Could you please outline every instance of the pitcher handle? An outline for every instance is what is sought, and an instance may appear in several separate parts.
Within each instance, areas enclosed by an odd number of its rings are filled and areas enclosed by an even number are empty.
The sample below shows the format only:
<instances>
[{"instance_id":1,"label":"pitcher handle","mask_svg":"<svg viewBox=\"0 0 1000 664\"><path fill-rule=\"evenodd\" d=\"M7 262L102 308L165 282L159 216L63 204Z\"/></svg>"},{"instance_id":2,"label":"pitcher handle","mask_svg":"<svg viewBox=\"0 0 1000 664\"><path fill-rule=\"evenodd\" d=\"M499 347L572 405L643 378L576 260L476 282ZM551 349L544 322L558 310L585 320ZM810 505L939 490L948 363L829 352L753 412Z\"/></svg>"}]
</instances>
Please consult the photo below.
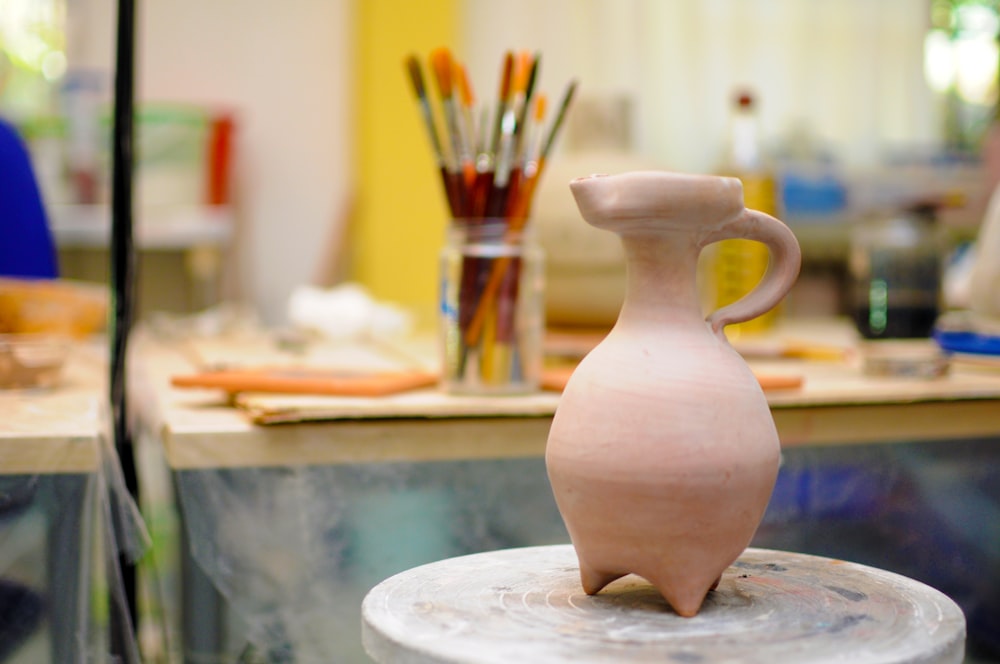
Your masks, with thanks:
<instances>
[{"instance_id":1,"label":"pitcher handle","mask_svg":"<svg viewBox=\"0 0 1000 664\"><path fill-rule=\"evenodd\" d=\"M703 238L700 248L725 239L748 239L764 243L770 251L770 258L766 271L759 283L748 293L740 299L713 312L706 319L713 332L720 333L726 325L747 321L765 313L777 305L788 292L797 278L801 263L801 250L796 238L788 226L776 218L756 210L744 209L743 211Z\"/></svg>"}]
</instances>

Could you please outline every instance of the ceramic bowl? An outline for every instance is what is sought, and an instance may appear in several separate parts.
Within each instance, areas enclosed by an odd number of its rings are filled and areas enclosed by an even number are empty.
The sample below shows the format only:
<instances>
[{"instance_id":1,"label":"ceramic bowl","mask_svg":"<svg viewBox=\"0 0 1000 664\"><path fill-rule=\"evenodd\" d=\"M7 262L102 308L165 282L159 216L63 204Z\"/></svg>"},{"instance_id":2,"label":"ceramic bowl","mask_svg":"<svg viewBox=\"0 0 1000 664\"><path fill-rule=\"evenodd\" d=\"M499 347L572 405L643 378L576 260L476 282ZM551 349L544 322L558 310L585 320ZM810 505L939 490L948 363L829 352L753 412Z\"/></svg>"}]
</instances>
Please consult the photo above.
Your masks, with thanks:
<instances>
[{"instance_id":1,"label":"ceramic bowl","mask_svg":"<svg viewBox=\"0 0 1000 664\"><path fill-rule=\"evenodd\" d=\"M0 390L50 388L58 385L71 345L71 340L63 336L40 334L0 334Z\"/></svg>"}]
</instances>

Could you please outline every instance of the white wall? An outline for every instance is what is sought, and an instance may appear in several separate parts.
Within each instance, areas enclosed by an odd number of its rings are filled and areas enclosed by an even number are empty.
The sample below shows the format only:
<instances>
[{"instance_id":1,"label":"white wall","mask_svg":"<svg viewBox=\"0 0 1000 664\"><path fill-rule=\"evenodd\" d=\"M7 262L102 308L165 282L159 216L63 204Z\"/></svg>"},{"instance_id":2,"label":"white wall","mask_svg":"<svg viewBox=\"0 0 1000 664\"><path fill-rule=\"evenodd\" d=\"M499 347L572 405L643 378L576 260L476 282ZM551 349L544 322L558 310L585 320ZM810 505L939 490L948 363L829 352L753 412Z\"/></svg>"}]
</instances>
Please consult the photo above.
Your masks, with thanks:
<instances>
[{"instance_id":1,"label":"white wall","mask_svg":"<svg viewBox=\"0 0 1000 664\"><path fill-rule=\"evenodd\" d=\"M581 78L580 94L629 93L636 102L637 147L644 154L682 170L711 171L722 155L732 91L736 85L751 85L758 93L763 131L772 140L794 123L804 121L851 166L873 166L887 145L931 141L940 135L940 110L923 79L923 39L930 20L927 0L571 0L506 0L466 0L464 26L467 36L461 50L478 85L495 85L503 48L525 48L543 51L543 80L551 96L558 96L561 86L571 75ZM480 91L483 99L494 98L494 89Z\"/></svg>"},{"instance_id":2,"label":"white wall","mask_svg":"<svg viewBox=\"0 0 1000 664\"><path fill-rule=\"evenodd\" d=\"M327 251L334 225L340 220L351 186L350 98L352 71L351 0L139 0L136 91L139 100L186 101L235 109L238 118L237 189L240 231L239 244L240 296L255 305L266 322L283 323L288 295L296 285L312 282ZM71 16L85 18L72 26L70 60L84 65L108 66L112 59L116 14L113 0L68 0Z\"/></svg>"}]
</instances>

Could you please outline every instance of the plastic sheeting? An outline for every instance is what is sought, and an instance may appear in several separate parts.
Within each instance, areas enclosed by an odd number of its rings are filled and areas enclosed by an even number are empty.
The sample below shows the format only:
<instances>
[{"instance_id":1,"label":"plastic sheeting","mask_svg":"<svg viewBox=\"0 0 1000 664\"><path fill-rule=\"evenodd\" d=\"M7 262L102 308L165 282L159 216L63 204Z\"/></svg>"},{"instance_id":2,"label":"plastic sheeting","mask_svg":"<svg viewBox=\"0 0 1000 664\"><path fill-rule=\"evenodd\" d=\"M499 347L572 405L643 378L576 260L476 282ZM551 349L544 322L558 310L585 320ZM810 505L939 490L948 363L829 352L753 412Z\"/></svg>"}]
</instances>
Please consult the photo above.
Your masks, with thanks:
<instances>
[{"instance_id":1,"label":"plastic sheeting","mask_svg":"<svg viewBox=\"0 0 1000 664\"><path fill-rule=\"evenodd\" d=\"M78 373L73 366L58 386L36 390L0 390L0 662L139 662L139 652L131 625L128 603L119 569L119 557L135 562L145 553L147 541L142 520L124 484L120 465L110 438L108 408L101 378L101 361L95 361ZM121 647L111 645L112 623L124 625Z\"/></svg>"},{"instance_id":2,"label":"plastic sheeting","mask_svg":"<svg viewBox=\"0 0 1000 664\"><path fill-rule=\"evenodd\" d=\"M225 658L252 651L263 661L286 662L366 661L360 643L360 603L367 591L385 577L420 564L482 550L567 541L546 482L539 482L539 460L480 462L448 462L180 472L176 481L192 556L223 597L238 625L223 639ZM208 653L187 653L202 658Z\"/></svg>"},{"instance_id":3,"label":"plastic sheeting","mask_svg":"<svg viewBox=\"0 0 1000 664\"><path fill-rule=\"evenodd\" d=\"M754 545L840 558L897 572L939 589L958 603L966 614L969 651L976 661L1000 661L1000 439L791 449L785 451L783 467L765 519L755 538Z\"/></svg>"},{"instance_id":4,"label":"plastic sheeting","mask_svg":"<svg viewBox=\"0 0 1000 664\"><path fill-rule=\"evenodd\" d=\"M369 589L392 574L433 560L493 549L568 542L568 538L553 501L541 458L532 459L183 471L174 476L190 552L200 573L191 584L209 584L221 594L229 621L212 625L206 605L189 604L188 640L188 661L331 662L368 662L360 643L360 603ZM777 488L753 545L837 557L896 571L936 587L953 597L967 613L970 649L982 659L1000 661L1000 473L1000 441L982 441L786 448ZM205 598L205 588L188 587L188 596Z\"/></svg>"}]
</instances>

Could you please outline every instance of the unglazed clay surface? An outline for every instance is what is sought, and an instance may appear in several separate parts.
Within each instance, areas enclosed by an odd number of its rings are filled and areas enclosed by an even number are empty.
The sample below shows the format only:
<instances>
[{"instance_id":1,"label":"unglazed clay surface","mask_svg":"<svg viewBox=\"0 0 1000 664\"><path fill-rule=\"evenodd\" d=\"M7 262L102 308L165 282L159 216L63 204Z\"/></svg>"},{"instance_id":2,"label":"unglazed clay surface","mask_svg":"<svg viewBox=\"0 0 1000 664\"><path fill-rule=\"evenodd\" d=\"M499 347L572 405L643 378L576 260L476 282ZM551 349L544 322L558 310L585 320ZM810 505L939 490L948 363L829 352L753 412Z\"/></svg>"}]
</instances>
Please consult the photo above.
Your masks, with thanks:
<instances>
[{"instance_id":1,"label":"unglazed clay surface","mask_svg":"<svg viewBox=\"0 0 1000 664\"><path fill-rule=\"evenodd\" d=\"M778 469L779 442L767 402L751 371L723 335L724 325L753 318L776 305L795 281L800 263L799 247L790 229L773 217L744 209L741 183L736 179L650 171L573 180L570 187L586 222L621 235L628 269L626 297L616 325L603 342L580 363L563 392L548 438L545 461L555 497L577 553L584 591L593 595L617 578L633 572L651 582L680 616L694 616L724 570L747 548L769 500ZM703 318L694 281L700 249L717 240L736 237L760 240L771 249L771 265L760 284L744 298Z\"/></svg>"}]
</instances>

